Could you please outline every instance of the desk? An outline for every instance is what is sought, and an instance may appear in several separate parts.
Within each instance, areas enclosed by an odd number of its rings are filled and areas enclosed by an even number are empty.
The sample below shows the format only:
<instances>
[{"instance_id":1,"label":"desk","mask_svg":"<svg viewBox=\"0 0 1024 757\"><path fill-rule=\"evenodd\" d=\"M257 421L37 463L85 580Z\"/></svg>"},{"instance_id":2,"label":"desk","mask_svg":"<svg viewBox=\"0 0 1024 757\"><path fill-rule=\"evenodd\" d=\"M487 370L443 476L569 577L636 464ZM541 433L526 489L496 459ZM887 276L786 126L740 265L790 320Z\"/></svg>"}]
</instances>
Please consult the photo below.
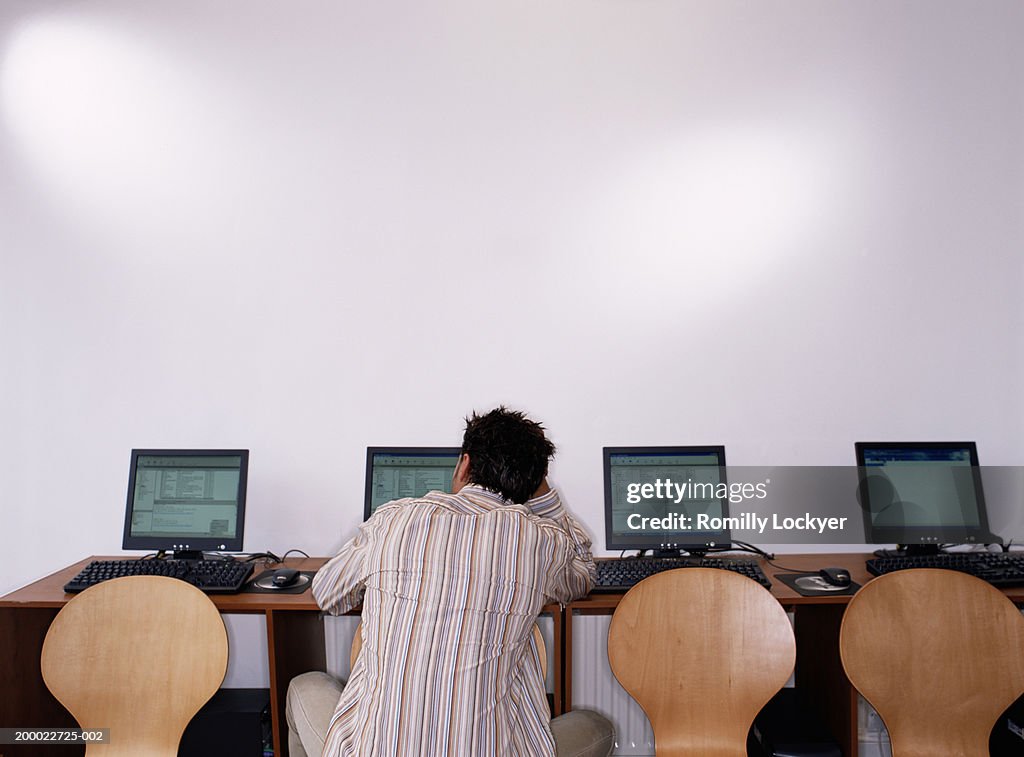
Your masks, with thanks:
<instances>
[{"instance_id":1,"label":"desk","mask_svg":"<svg viewBox=\"0 0 1024 757\"><path fill-rule=\"evenodd\" d=\"M112 557L90 557L5 596L0 599L0 681L4 690L0 700L0 727L77 727L74 719L46 689L40 670L40 654L47 629L59 610L75 595L64 594L63 586L92 560L124 559L124 555ZM275 755L287 755L286 721L284 708L287 686L292 677L304 672L326 669L324 629L318 608L308 589L303 594L247 594L209 595L221 613L257 614L265 616L268 648L271 712ZM287 559L286 566L313 572L326 562L327 558ZM38 746L14 747L3 746L0 750L5 757L40 754ZM83 754L83 746L50 746L46 754Z\"/></svg>"},{"instance_id":2,"label":"desk","mask_svg":"<svg viewBox=\"0 0 1024 757\"><path fill-rule=\"evenodd\" d=\"M852 595L802 597L775 576L801 570L816 571L825 566L840 566L849 570L852 580L862 585L874 578L866 570L865 562L872 555L847 553L824 553L820 554L778 555L773 561L784 568L778 569L759 560L763 571L772 583L771 592L786 609L795 612L794 628L797 648L795 676L797 686L807 697L837 739L844 755L854 757L858 755L857 693L845 675L839 653L839 633L843 612ZM566 607L564 624L564 685L563 706L566 712L572 709L572 621L575 614L612 614L623 595L619 594L595 594L571 603ZM1003 590L1010 600L1018 604L1024 604L1024 587Z\"/></svg>"},{"instance_id":3,"label":"desk","mask_svg":"<svg viewBox=\"0 0 1024 757\"><path fill-rule=\"evenodd\" d=\"M117 558L90 557L1 598L0 610L0 727L75 727L71 716L49 693L42 681L39 662L43 639L56 613L73 595L64 594L62 586L92 560ZM775 574L793 572L761 564L772 585L771 592L786 609L794 611L797 649L796 683L814 702L848 757L857 756L857 695L844 673L839 656L838 639L842 615L850 596L801 596L777 579ZM275 755L287 755L287 732L284 708L288 681L302 672L326 669L324 627L317 607L308 589L300 594L254 594L210 595L221 613L262 614L266 619ZM554 623L553 663L555 716L572 709L572 621L575 614L611 614L623 595L597 594L569 603L563 613L557 605L544 607L542 612L552 616ZM785 568L816 570L826 565L844 566L859 585L872 579L864 566L869 554L827 554L780 555L774 561ZM287 559L286 566L309 571L318 569L328 558ZM2 747L4 757L39 754L38 747ZM48 754L82 754L83 746L49 747ZM1011 601L1024 605L1024 587L1003 590Z\"/></svg>"},{"instance_id":4,"label":"desk","mask_svg":"<svg viewBox=\"0 0 1024 757\"><path fill-rule=\"evenodd\" d=\"M74 719L47 690L40 671L40 655L45 634L58 611L74 596L63 591L63 586L92 560L124 559L124 555L112 557L90 557L0 598L0 703L0 727L77 727ZM288 683L294 676L309 671L326 669L324 626L317 606L308 589L300 594L245 593L222 595L209 595L221 613L258 614L265 616L268 647L271 712L275 755L287 755L287 731L285 701ZM554 710L556 715L563 713L561 649L563 613L558 605L548 605L541 611L554 619ZM317 571L329 558L296 559L285 560L286 567L309 571ZM0 753L5 757L23 754L38 757L39 746L11 747L3 746ZM50 746L46 754L79 755L85 751L83 746Z\"/></svg>"}]
</instances>

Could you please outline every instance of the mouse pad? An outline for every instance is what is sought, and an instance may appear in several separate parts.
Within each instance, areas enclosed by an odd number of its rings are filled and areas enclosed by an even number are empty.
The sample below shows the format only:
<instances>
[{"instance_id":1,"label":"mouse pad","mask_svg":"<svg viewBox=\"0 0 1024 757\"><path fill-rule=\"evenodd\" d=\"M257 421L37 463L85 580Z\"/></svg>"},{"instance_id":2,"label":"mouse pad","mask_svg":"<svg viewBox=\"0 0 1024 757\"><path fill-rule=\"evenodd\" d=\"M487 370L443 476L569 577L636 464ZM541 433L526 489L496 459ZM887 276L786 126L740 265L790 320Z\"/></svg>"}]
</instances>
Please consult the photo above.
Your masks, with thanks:
<instances>
[{"instance_id":1,"label":"mouse pad","mask_svg":"<svg viewBox=\"0 0 1024 757\"><path fill-rule=\"evenodd\" d=\"M249 581L241 592L246 593L300 594L309 589L315 571L301 571L297 584L286 588L274 588L269 585L275 570L266 570Z\"/></svg>"},{"instance_id":2,"label":"mouse pad","mask_svg":"<svg viewBox=\"0 0 1024 757\"><path fill-rule=\"evenodd\" d=\"M772 578L777 578L802 596L845 595L853 595L861 586L854 582L847 587L841 588L830 585L822 578L816 574L777 574Z\"/></svg>"}]
</instances>

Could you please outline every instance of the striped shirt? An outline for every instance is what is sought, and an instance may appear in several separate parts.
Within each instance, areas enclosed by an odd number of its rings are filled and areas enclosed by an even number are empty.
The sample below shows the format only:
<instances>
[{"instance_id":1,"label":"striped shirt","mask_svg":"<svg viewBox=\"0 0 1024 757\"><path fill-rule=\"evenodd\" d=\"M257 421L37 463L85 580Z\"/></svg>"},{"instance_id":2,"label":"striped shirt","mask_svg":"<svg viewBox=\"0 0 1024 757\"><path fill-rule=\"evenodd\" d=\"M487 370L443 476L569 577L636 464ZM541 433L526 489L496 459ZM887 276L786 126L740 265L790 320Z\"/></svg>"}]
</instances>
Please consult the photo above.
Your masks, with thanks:
<instances>
[{"instance_id":1,"label":"striped shirt","mask_svg":"<svg viewBox=\"0 0 1024 757\"><path fill-rule=\"evenodd\" d=\"M518 506L479 486L468 485L455 495L432 491L421 499L403 499L381 506L344 548L315 575L312 589L320 608L335 615L362 604L362 648L330 724L323 755L401 755L534 756L555 755L548 704L532 627L544 603L566 603L589 592L596 575L588 537L578 522L567 513L554 490Z\"/></svg>"}]
</instances>

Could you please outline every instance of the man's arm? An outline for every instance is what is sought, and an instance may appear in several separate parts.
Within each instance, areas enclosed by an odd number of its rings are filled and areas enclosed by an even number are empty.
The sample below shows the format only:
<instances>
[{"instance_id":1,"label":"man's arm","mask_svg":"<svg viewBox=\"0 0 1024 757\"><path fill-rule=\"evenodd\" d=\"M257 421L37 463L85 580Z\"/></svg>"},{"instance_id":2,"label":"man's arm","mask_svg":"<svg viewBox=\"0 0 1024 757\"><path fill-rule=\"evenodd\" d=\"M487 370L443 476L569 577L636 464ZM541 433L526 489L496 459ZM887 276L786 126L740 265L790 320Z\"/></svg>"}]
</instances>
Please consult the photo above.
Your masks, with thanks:
<instances>
[{"instance_id":1,"label":"man's arm","mask_svg":"<svg viewBox=\"0 0 1024 757\"><path fill-rule=\"evenodd\" d=\"M312 582L312 594L322 610L335 616L349 611L361 603L365 586L363 582L367 573L365 563L371 541L371 518L368 522L361 525L356 536L342 547L338 554L324 565L315 575Z\"/></svg>"},{"instance_id":2,"label":"man's arm","mask_svg":"<svg viewBox=\"0 0 1024 757\"><path fill-rule=\"evenodd\" d=\"M591 552L591 540L584 528L566 509L561 502L557 490L548 488L545 483L535 497L526 503L532 514L554 521L568 538L566 549L553 567L548 594L551 599L562 604L588 594L596 579L596 569Z\"/></svg>"}]
</instances>

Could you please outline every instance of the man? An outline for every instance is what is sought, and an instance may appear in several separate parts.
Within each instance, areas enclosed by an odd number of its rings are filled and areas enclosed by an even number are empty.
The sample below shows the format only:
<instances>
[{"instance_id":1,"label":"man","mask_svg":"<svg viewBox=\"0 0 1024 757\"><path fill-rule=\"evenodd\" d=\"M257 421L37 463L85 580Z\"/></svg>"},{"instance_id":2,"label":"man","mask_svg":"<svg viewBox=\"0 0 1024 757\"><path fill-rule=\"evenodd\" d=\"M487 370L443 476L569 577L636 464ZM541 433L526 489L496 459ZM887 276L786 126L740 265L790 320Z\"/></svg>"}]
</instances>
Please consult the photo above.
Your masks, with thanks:
<instances>
[{"instance_id":1,"label":"man","mask_svg":"<svg viewBox=\"0 0 1024 757\"><path fill-rule=\"evenodd\" d=\"M545 756L559 754L608 755L613 745L610 723L594 713L575 712L551 722L532 628L544 603L566 603L588 592L595 578L589 538L546 482L547 467L554 450L541 425L503 407L469 418L450 493L432 492L420 499L402 499L380 507L346 546L315 575L312 592L323 610L336 615L362 604L362 651L340 696L323 674L300 675L289 689L289 729L315 752L323 739L323 755L392 755ZM317 723L312 711L333 700L337 702L328 727Z\"/></svg>"}]
</instances>

